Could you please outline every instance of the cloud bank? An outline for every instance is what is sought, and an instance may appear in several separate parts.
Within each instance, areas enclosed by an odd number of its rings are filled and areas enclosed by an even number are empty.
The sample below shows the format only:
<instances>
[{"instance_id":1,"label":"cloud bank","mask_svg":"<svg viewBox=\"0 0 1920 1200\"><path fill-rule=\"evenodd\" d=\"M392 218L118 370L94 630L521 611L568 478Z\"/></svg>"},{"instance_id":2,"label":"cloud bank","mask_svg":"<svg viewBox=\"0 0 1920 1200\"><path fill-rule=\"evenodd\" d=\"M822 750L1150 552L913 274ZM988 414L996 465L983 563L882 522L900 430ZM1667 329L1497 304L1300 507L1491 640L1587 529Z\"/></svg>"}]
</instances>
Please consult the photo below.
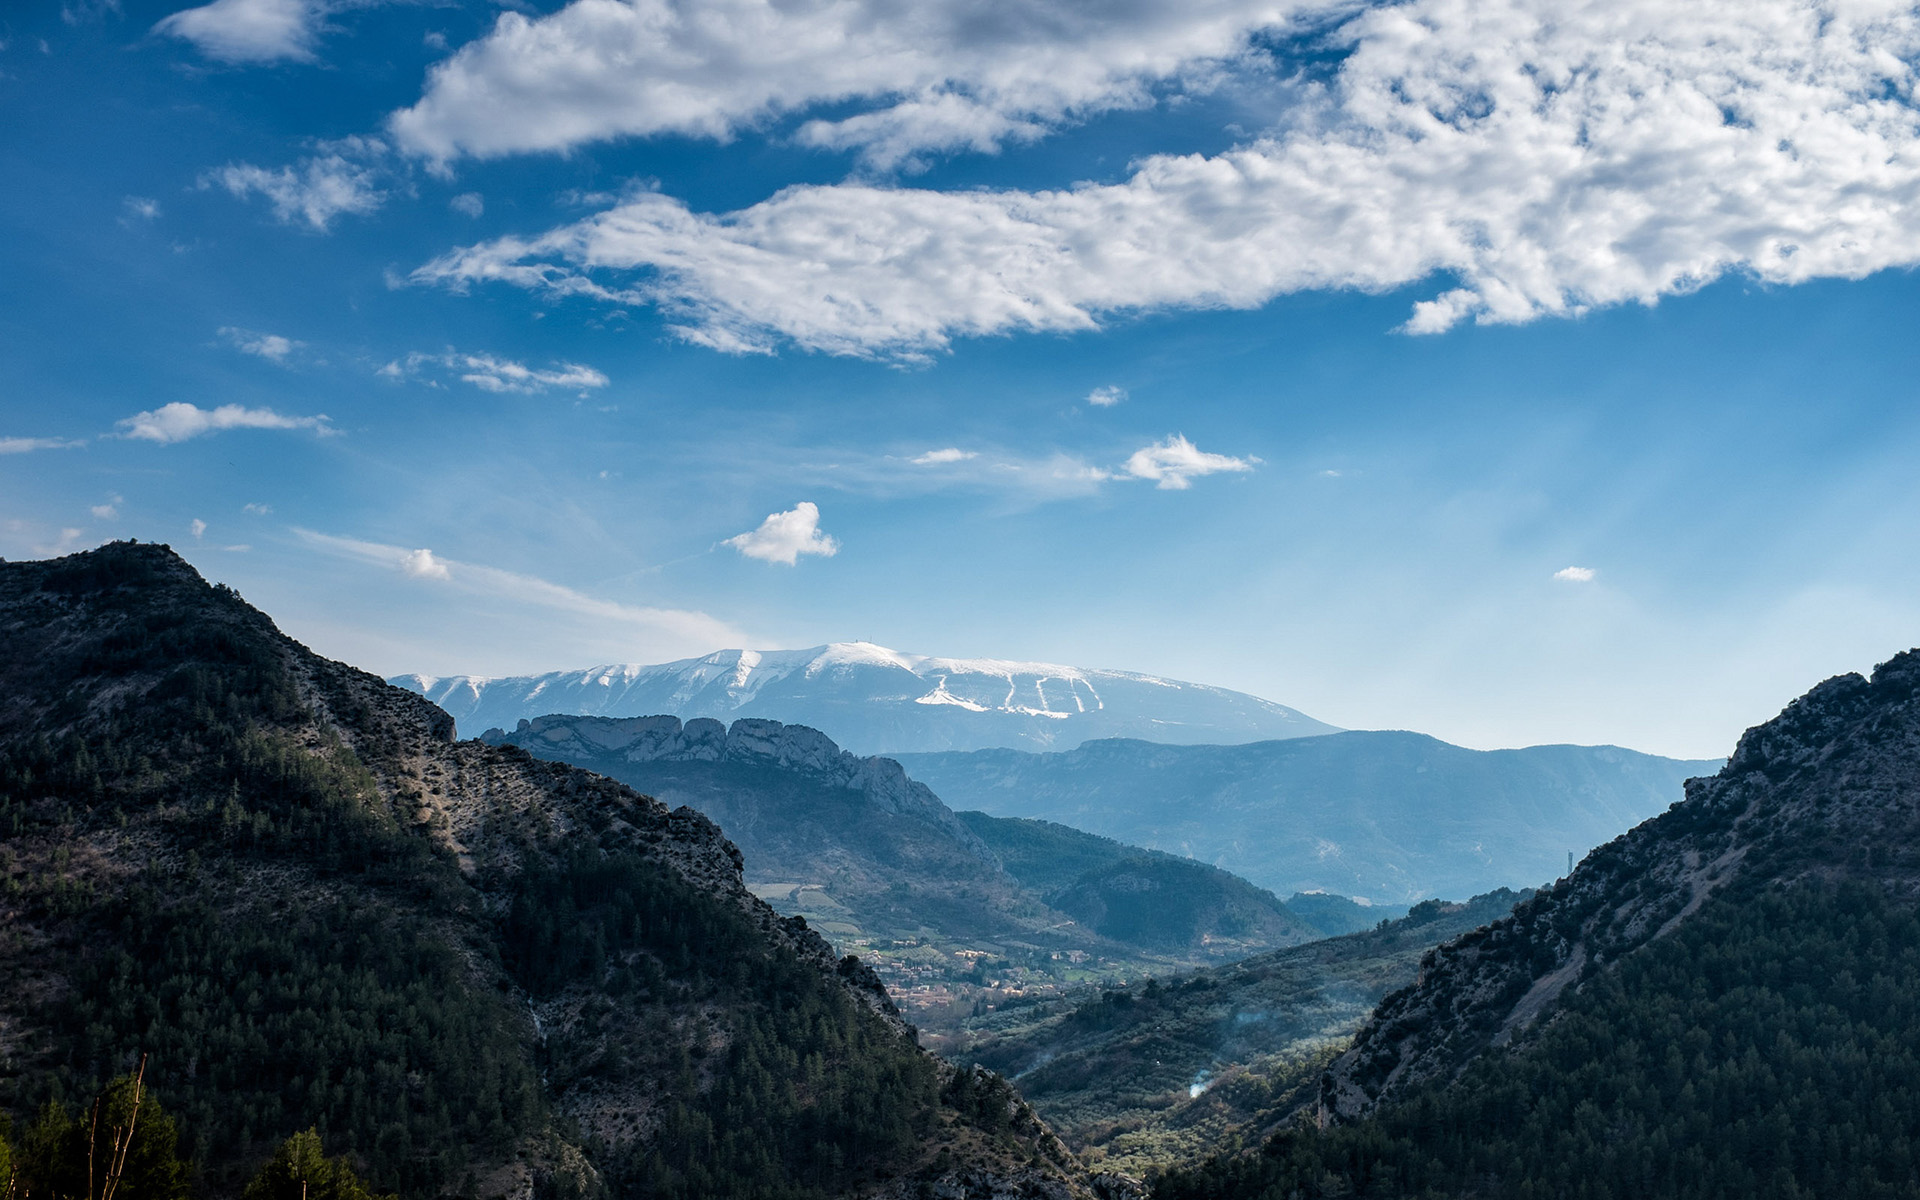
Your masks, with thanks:
<instances>
[{"instance_id":1,"label":"cloud bank","mask_svg":"<svg viewBox=\"0 0 1920 1200\"><path fill-rule=\"evenodd\" d=\"M459 287L493 280L554 293L660 305L681 337L728 352L767 352L786 344L834 354L911 360L942 351L956 337L1095 329L1117 314L1167 308L1248 307L1309 288L1381 291L1432 281L1404 328L1434 334L1462 322L1515 323L1689 292L1732 272L1783 285L1824 277L1855 278L1920 259L1920 125L1914 105L1920 14L1890 0L1713 0L1681 8L1655 0L1412 0L1357 13L1331 36L1345 56L1324 83L1302 83L1283 124L1224 154L1146 157L1124 181L1054 190L945 192L861 183L792 187L742 211L706 215L660 194L637 194L596 215L534 237L493 240L448 253L414 272L416 281ZM596 18L623 32L638 13L692 22L672 8L580 0L544 23L507 14L491 37L451 61L417 106L394 118L396 135L415 152L495 154L665 128L720 136L790 97L853 97L881 85L842 77L795 50L813 84L769 83L781 99L717 90L622 93L593 60L572 93L552 82L585 54L571 23ZM466 123L513 67L541 91L497 95L525 106L525 123ZM1062 40L1055 73L1105 72L1099 52L1080 55ZM1255 20L1238 8L1208 54L1226 55ZM888 76L911 105L916 88Z\"/></svg>"},{"instance_id":2,"label":"cloud bank","mask_svg":"<svg viewBox=\"0 0 1920 1200\"><path fill-rule=\"evenodd\" d=\"M1245 54L1251 35L1313 5L1297 0L1190 0L1186 3L1059 3L1053 0L930 0L910 5L878 0L576 0L548 16L503 13L491 32L434 69L420 101L390 117L390 132L403 149L438 161L570 148L615 137L672 133L721 140L773 118L825 103L856 106L852 115L806 122L796 135L802 144L857 151L873 166L895 167L926 151L992 149L1041 136L1056 122L1151 102L1153 84L1172 79L1204 83L1210 68Z\"/></svg>"}]
</instances>

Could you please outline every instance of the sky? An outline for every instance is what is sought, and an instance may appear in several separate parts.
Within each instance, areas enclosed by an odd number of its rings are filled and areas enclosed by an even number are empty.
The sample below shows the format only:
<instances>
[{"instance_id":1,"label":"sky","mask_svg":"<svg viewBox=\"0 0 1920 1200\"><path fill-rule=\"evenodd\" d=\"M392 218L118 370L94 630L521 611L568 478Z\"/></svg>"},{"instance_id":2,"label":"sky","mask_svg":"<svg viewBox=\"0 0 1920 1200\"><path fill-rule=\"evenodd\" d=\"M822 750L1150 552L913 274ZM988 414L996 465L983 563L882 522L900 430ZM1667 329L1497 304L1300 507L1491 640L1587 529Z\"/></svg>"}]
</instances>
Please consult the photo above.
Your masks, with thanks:
<instances>
[{"instance_id":1,"label":"sky","mask_svg":"<svg viewBox=\"0 0 1920 1200\"><path fill-rule=\"evenodd\" d=\"M1920 15L1910 3L1771 0L1105 0L414 0L21 1L0 16L0 556L42 558L128 537L168 543L317 650L377 672L506 674L864 639L909 652L1130 669L1250 691L1348 728L1411 728L1476 748L1576 741L1711 758L1816 682L1920 644L1919 463Z\"/></svg>"}]
</instances>

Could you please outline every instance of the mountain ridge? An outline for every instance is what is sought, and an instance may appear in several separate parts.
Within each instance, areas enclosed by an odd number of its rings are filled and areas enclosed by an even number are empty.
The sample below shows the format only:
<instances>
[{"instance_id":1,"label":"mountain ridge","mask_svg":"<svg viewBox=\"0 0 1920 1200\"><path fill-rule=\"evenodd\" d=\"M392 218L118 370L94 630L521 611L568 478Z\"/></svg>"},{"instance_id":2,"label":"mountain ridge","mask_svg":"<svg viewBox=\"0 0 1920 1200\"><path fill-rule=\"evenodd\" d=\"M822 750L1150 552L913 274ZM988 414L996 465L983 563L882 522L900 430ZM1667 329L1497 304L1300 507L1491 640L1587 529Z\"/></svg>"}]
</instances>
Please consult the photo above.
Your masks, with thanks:
<instances>
[{"instance_id":1,"label":"mountain ridge","mask_svg":"<svg viewBox=\"0 0 1920 1200\"><path fill-rule=\"evenodd\" d=\"M1171 742L1254 740L1320 734L1336 729L1281 704L1226 689L1132 672L1024 661L903 654L871 643L852 642L788 651L729 650L663 664L617 664L523 676L397 675L388 682L430 697L465 726L514 728L519 720L555 714L625 717L666 714L683 717L761 717L822 729L848 750L866 754L1011 745L1041 748L1124 734Z\"/></svg>"},{"instance_id":2,"label":"mountain ridge","mask_svg":"<svg viewBox=\"0 0 1920 1200\"><path fill-rule=\"evenodd\" d=\"M1531 887L1565 872L1565 854L1600 844L1670 804L1685 778L1720 764L1669 760L1614 747L1551 746L1475 752L1423 734L1395 731L1344 731L1325 735L1229 746L1160 744L1127 739L1096 740L1072 750L1041 753L1004 749L898 755L905 768L953 805L1008 817L1039 818L1212 863L1282 896L1315 889L1387 903L1408 903L1434 895L1475 895L1503 887Z\"/></svg>"},{"instance_id":3,"label":"mountain ridge","mask_svg":"<svg viewBox=\"0 0 1920 1200\"><path fill-rule=\"evenodd\" d=\"M918 1047L873 972L746 890L737 848L697 810L667 807L611 780L509 748L455 740L453 720L427 700L305 650L229 589L209 585L167 547L121 543L54 561L0 564L0 876L0 1103L21 1113L51 1096L84 1095L146 1053L147 1080L181 1122L213 1195L229 1195L276 1139L312 1127L382 1185L422 1199L450 1192L522 1200L538 1195L840 1195L937 1186L958 1194L1088 1195L1090 1180L1004 1084L948 1068Z\"/></svg>"}]
</instances>

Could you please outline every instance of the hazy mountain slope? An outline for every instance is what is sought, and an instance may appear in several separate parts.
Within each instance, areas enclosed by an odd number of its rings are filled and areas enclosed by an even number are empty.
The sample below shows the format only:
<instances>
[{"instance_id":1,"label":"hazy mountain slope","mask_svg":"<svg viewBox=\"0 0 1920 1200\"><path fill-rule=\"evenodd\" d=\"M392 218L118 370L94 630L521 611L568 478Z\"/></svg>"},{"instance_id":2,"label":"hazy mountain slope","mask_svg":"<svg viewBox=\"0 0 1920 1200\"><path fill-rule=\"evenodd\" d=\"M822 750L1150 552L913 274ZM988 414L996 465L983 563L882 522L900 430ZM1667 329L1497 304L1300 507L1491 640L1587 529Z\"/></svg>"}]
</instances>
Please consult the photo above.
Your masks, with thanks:
<instances>
[{"instance_id":1,"label":"hazy mountain slope","mask_svg":"<svg viewBox=\"0 0 1920 1200\"><path fill-rule=\"evenodd\" d=\"M1067 752L1040 754L1003 750L900 755L902 763L952 805L1000 815L1046 819L1132 843L1208 861L1279 894L1314 890L1403 904L1425 896L1475 894L1506 886L1530 886L1566 873L1568 851L1582 852L1679 800L1681 781L1720 764L1671 760L1611 747L1545 746L1511 751L1474 752L1413 733L1353 732L1236 746L1170 746L1127 740L1096 741Z\"/></svg>"},{"instance_id":2,"label":"hazy mountain slope","mask_svg":"<svg viewBox=\"0 0 1920 1200\"><path fill-rule=\"evenodd\" d=\"M1722 773L1690 784L1685 802L1592 853L1571 876L1518 906L1511 917L1446 944L1422 960L1418 982L1386 999L1321 1082L1320 1111L1333 1128L1299 1127L1272 1140L1262 1154L1214 1163L1163 1182L1168 1200L1353 1192L1367 1195L1718 1198L1913 1194L1920 1109L1920 867L1920 652L1906 652L1873 673L1829 680L1744 737Z\"/></svg>"},{"instance_id":3,"label":"hazy mountain slope","mask_svg":"<svg viewBox=\"0 0 1920 1200\"><path fill-rule=\"evenodd\" d=\"M917 1048L872 974L754 898L741 882L738 852L703 815L666 807L610 780L509 749L452 740L452 721L418 697L305 651L227 589L210 587L165 547L118 544L56 561L0 564L0 1092L0 1104L18 1114L54 1093L78 1098L146 1052L147 1080L177 1117L214 1194L227 1194L275 1140L315 1125L384 1187L412 1195L841 1195L912 1175L1080 1184L1043 1129Z\"/></svg>"},{"instance_id":4,"label":"hazy mountain slope","mask_svg":"<svg viewBox=\"0 0 1920 1200\"><path fill-rule=\"evenodd\" d=\"M998 857L1013 877L1039 893L1049 905L1105 937L1161 950L1207 949L1235 957L1251 948L1292 945L1321 936L1320 929L1301 919L1269 892L1208 864L1134 847L1049 822L994 817L972 811L957 815Z\"/></svg>"},{"instance_id":5,"label":"hazy mountain slope","mask_svg":"<svg viewBox=\"0 0 1920 1200\"><path fill-rule=\"evenodd\" d=\"M1086 669L1055 664L906 655L868 643L838 643L795 652L727 650L699 659L655 665L616 665L509 678L400 676L390 681L426 695L451 713L469 734L551 714L625 717L668 713L684 719L758 717L824 730L843 747L860 754L1008 746L1039 749L1076 745L1090 738L1128 736L1173 743L1246 741L1323 734L1334 729L1284 706L1224 689L1120 671Z\"/></svg>"},{"instance_id":6,"label":"hazy mountain slope","mask_svg":"<svg viewBox=\"0 0 1920 1200\"><path fill-rule=\"evenodd\" d=\"M1225 1140L1293 1094L1310 1100L1317 1080L1316 1057L1353 1031L1382 996L1413 981L1421 955L1434 944L1505 915L1519 897L1507 891L1455 905L1431 900L1377 929L1261 955L1178 979L1116 989L1074 1006L1054 1006L1042 1015L1015 1015L974 1042L967 1056L1010 1076L1069 1143L1118 1169L1131 1171L1222 1148Z\"/></svg>"}]
</instances>

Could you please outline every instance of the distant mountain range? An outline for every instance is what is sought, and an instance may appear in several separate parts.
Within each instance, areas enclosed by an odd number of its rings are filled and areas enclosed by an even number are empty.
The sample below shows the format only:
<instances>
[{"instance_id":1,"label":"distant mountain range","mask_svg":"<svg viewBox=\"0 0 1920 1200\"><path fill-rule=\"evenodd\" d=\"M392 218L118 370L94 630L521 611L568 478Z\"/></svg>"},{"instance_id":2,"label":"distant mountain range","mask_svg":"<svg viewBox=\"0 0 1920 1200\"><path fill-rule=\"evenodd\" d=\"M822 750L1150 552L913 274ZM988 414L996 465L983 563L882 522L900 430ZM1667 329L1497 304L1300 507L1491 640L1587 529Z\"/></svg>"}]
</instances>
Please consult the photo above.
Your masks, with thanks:
<instances>
[{"instance_id":1,"label":"distant mountain range","mask_svg":"<svg viewBox=\"0 0 1920 1200\"><path fill-rule=\"evenodd\" d=\"M1568 852L1582 854L1682 799L1682 781L1719 770L1721 762L1673 760L1613 747L1545 746L1476 752L1412 732L1352 732L1234 746L1170 746L1134 740L1099 740L1060 754L990 750L899 755L907 770L957 809L978 809L998 816L1039 818L1212 863L1280 895L1319 890L1391 904L1540 885L1566 873Z\"/></svg>"},{"instance_id":2,"label":"distant mountain range","mask_svg":"<svg viewBox=\"0 0 1920 1200\"><path fill-rule=\"evenodd\" d=\"M628 717L670 714L684 719L758 717L821 729L854 754L1015 747L1038 750L1074 747L1089 739L1128 737L1173 744L1250 742L1326 734L1337 729L1280 704L1226 689L1134 673L1033 662L933 657L901 653L863 641L787 651L723 650L702 658L655 665L612 665L518 677L402 675L388 681L427 697L451 714L469 736L550 714Z\"/></svg>"}]
</instances>

